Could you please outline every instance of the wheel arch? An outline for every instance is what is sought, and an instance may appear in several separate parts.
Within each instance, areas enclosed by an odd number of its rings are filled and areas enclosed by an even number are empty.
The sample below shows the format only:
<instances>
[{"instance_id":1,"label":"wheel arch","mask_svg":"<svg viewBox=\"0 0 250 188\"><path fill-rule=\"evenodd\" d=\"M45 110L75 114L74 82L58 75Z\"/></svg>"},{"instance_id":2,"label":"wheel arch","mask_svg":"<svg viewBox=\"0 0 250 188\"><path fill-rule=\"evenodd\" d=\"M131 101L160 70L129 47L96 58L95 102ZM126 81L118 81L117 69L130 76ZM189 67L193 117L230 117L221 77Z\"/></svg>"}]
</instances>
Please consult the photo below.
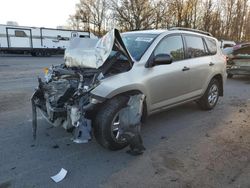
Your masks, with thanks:
<instances>
[{"instance_id":1,"label":"wheel arch","mask_svg":"<svg viewBox=\"0 0 250 188\"><path fill-rule=\"evenodd\" d=\"M214 79L218 80L219 82L219 87L220 85L219 92L219 96L223 96L224 95L224 91L223 78L221 74L217 74L213 76L211 80Z\"/></svg>"},{"instance_id":2,"label":"wheel arch","mask_svg":"<svg viewBox=\"0 0 250 188\"><path fill-rule=\"evenodd\" d=\"M145 96L145 98L143 104L142 121L143 122L145 122L147 118L148 114L148 102L147 95L140 90L138 89L132 89L130 90L116 94L109 98L105 98L103 102L97 106L96 107L94 113L92 111L92 114L96 114L97 108L101 108L108 100L112 100L114 98L121 96L128 96L128 97L133 95L140 94L144 94Z\"/></svg>"},{"instance_id":3,"label":"wheel arch","mask_svg":"<svg viewBox=\"0 0 250 188\"><path fill-rule=\"evenodd\" d=\"M143 107L142 118L141 118L143 123L144 122L145 122L147 118L148 114L148 108L147 97L142 91L137 89L132 89L134 90L130 90L125 92L120 93L116 95L111 98L110 99L114 98L118 96L128 96L128 97L133 95L140 94L144 94L145 96L144 102L143 103Z\"/></svg>"}]
</instances>

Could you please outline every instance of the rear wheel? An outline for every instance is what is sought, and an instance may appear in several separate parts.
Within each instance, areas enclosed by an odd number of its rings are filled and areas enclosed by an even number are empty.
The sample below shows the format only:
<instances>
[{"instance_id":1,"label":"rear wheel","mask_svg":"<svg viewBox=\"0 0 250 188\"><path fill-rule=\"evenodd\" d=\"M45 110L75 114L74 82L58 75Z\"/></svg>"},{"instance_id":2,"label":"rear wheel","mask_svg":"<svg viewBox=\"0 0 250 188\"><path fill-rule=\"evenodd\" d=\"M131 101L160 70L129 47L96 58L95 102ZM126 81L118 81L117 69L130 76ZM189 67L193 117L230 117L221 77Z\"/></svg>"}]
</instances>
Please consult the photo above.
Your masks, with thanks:
<instances>
[{"instance_id":1,"label":"rear wheel","mask_svg":"<svg viewBox=\"0 0 250 188\"><path fill-rule=\"evenodd\" d=\"M34 58L36 55L36 53L35 52L31 52L31 54Z\"/></svg>"},{"instance_id":2,"label":"rear wheel","mask_svg":"<svg viewBox=\"0 0 250 188\"><path fill-rule=\"evenodd\" d=\"M127 146L128 144L127 142L119 137L119 130L120 126L119 121L119 112L125 107L126 107L128 101L128 97L124 96L118 96L106 102L99 111L94 121L94 134L96 139L99 144L108 149L113 150L118 150L123 148Z\"/></svg>"},{"instance_id":3,"label":"rear wheel","mask_svg":"<svg viewBox=\"0 0 250 188\"><path fill-rule=\"evenodd\" d=\"M35 54L35 56L39 57L43 56L43 55L42 51L36 51Z\"/></svg>"},{"instance_id":4,"label":"rear wheel","mask_svg":"<svg viewBox=\"0 0 250 188\"><path fill-rule=\"evenodd\" d=\"M51 52L47 51L45 51L45 55L46 57L50 57L51 56Z\"/></svg>"},{"instance_id":5,"label":"rear wheel","mask_svg":"<svg viewBox=\"0 0 250 188\"><path fill-rule=\"evenodd\" d=\"M210 110L214 108L216 106L219 96L220 85L217 79L212 79L209 84L207 89L203 96L202 96L198 102L199 106L204 110Z\"/></svg>"}]
</instances>

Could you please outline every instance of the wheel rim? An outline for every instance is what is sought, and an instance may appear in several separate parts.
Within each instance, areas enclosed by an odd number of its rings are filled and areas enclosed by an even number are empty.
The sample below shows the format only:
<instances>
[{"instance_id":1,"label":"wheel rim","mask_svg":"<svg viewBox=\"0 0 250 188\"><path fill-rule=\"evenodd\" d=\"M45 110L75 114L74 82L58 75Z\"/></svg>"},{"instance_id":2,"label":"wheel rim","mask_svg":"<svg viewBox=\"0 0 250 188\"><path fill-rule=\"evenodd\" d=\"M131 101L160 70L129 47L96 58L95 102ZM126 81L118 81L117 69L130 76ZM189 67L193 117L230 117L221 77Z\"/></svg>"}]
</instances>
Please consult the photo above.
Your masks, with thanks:
<instances>
[{"instance_id":1,"label":"wheel rim","mask_svg":"<svg viewBox=\"0 0 250 188\"><path fill-rule=\"evenodd\" d=\"M119 114L119 112L117 112L114 117L112 121L111 128L111 136L113 139L114 140L119 143L123 143L125 142L122 138L121 140L120 134L120 130L119 132L120 127Z\"/></svg>"},{"instance_id":2,"label":"wheel rim","mask_svg":"<svg viewBox=\"0 0 250 188\"><path fill-rule=\"evenodd\" d=\"M219 92L218 88L216 84L213 84L210 88L208 95L208 102L210 106L214 106L216 103L218 98Z\"/></svg>"}]
</instances>

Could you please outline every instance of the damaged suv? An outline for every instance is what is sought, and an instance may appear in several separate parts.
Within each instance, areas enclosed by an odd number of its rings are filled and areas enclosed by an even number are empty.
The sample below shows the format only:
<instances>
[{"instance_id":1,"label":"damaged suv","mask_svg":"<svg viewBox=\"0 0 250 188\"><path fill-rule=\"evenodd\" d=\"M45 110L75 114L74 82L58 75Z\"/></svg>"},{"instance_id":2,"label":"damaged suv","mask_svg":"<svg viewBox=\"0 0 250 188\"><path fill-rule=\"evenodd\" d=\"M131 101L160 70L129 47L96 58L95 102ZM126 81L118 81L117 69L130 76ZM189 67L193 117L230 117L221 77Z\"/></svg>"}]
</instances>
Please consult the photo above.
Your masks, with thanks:
<instances>
[{"instance_id":1,"label":"damaged suv","mask_svg":"<svg viewBox=\"0 0 250 188\"><path fill-rule=\"evenodd\" d=\"M223 96L223 87L226 76L226 60L221 51L217 40L207 33L201 31L179 28L175 28L167 30L152 30L127 32L120 35L117 29L112 30L99 40L86 38L74 39L65 53L65 63L61 65L49 67L46 71L44 82L39 77L39 85L32 97L33 117L33 133L36 137L37 117L36 109L39 108L44 117L55 126L61 126L67 130L71 130L76 129L79 125L83 125L84 129L94 134L97 141L106 148L113 150L124 148L127 144L127 140L120 137L120 113L127 105L129 98L140 95L143 96L141 118L143 120L148 115L191 101L196 101L202 109L209 110L214 108L218 100L219 96ZM86 142L91 139L91 133L84 138L87 138ZM84 134L87 132L83 130L79 133Z\"/></svg>"}]
</instances>

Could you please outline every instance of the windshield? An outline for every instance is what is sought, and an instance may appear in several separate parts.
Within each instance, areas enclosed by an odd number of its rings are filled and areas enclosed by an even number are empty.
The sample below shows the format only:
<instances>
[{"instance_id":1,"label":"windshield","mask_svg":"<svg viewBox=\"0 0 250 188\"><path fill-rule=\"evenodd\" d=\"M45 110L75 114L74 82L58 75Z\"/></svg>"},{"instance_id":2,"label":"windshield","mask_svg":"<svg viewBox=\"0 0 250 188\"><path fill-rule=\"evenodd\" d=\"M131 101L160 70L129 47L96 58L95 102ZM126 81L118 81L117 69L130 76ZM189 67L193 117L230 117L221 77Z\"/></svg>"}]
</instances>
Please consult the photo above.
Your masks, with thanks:
<instances>
[{"instance_id":1,"label":"windshield","mask_svg":"<svg viewBox=\"0 0 250 188\"><path fill-rule=\"evenodd\" d=\"M142 56L151 44L156 37L158 35L154 34L144 34L130 33L126 34L122 34L122 39L131 56L137 61L139 61Z\"/></svg>"}]
</instances>

